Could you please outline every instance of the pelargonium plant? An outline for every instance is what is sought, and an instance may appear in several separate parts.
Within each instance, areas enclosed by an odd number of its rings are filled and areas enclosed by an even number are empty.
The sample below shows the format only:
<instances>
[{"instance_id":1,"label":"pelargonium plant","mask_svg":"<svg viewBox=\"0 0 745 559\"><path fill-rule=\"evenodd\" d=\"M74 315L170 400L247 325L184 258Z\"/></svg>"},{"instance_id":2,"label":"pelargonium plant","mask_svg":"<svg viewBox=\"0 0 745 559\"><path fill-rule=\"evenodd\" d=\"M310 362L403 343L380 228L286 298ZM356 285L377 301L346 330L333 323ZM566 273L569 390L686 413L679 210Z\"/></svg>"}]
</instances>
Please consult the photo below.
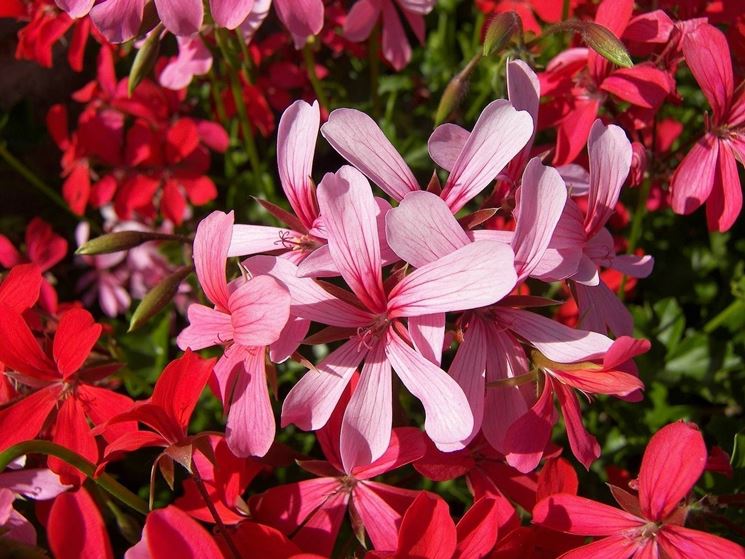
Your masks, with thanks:
<instances>
[{"instance_id":1,"label":"pelargonium plant","mask_svg":"<svg viewBox=\"0 0 745 559\"><path fill-rule=\"evenodd\" d=\"M13 107L0 122L0 157L8 168L0 245L0 555L60 558L295 558L440 559L745 558L745 335L745 279L740 166L745 164L745 7L738 1L528 0L520 1L340 0L9 0L0 15L16 21L15 67L63 85Z\"/></svg>"}]
</instances>

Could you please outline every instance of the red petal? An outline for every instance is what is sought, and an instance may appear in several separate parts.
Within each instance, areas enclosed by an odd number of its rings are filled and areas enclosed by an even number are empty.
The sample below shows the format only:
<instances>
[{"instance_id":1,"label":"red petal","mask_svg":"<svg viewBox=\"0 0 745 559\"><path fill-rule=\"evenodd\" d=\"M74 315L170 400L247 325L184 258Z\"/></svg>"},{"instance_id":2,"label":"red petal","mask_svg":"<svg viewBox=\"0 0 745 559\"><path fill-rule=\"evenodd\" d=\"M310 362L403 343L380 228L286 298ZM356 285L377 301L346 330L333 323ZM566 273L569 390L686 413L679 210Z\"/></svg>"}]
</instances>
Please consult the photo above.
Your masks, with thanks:
<instances>
[{"instance_id":1,"label":"red petal","mask_svg":"<svg viewBox=\"0 0 745 559\"><path fill-rule=\"evenodd\" d=\"M52 138L61 150L67 150L70 144L68 129L68 122L66 106L62 104L56 104L49 108L46 119L47 128Z\"/></svg>"},{"instance_id":2,"label":"red petal","mask_svg":"<svg viewBox=\"0 0 745 559\"><path fill-rule=\"evenodd\" d=\"M643 108L658 109L668 94L672 91L674 84L669 74L650 65L637 65L633 67L616 70L602 82L600 88L632 104Z\"/></svg>"},{"instance_id":3,"label":"red petal","mask_svg":"<svg viewBox=\"0 0 745 559\"><path fill-rule=\"evenodd\" d=\"M108 559L113 558L111 546L102 516L95 503L86 490L81 488L77 491L64 493L57 497L51 507L47 524L47 535L52 552L57 559Z\"/></svg>"},{"instance_id":4,"label":"red petal","mask_svg":"<svg viewBox=\"0 0 745 559\"><path fill-rule=\"evenodd\" d=\"M184 512L174 506L169 506L152 512L148 515L143 532L143 538L138 546L144 546L143 553L148 550L150 559L169 559L173 558L188 559L220 558L222 554L216 542L206 530Z\"/></svg>"},{"instance_id":5,"label":"red petal","mask_svg":"<svg viewBox=\"0 0 745 559\"><path fill-rule=\"evenodd\" d=\"M456 529L450 516L448 505L445 501L432 493L422 492L414 501L407 511L403 518L399 532L399 542L396 556L405 557L416 557L430 559L451 559L456 549L457 541Z\"/></svg>"},{"instance_id":6,"label":"red petal","mask_svg":"<svg viewBox=\"0 0 745 559\"><path fill-rule=\"evenodd\" d=\"M466 512L456 526L458 543L453 559L473 559L485 557L494 546L497 540L498 534L499 513L497 500L485 497L475 502Z\"/></svg>"},{"instance_id":7,"label":"red petal","mask_svg":"<svg viewBox=\"0 0 745 559\"><path fill-rule=\"evenodd\" d=\"M56 366L42 351L28 326L21 315L10 308L4 303L0 302L0 349L0 361L9 368L28 375L46 379L58 378Z\"/></svg>"},{"instance_id":8,"label":"red petal","mask_svg":"<svg viewBox=\"0 0 745 559\"><path fill-rule=\"evenodd\" d=\"M75 397L68 397L62 404L57 414L53 438L54 442L80 455L93 463L98 462L98 448L87 421L81 402ZM48 462L51 469L59 474L63 483L74 484L82 483L87 477L79 471L60 459L50 457Z\"/></svg>"},{"instance_id":9,"label":"red petal","mask_svg":"<svg viewBox=\"0 0 745 559\"><path fill-rule=\"evenodd\" d=\"M62 237L54 233L51 226L40 218L34 218L29 224L26 231L26 249L29 259L40 267L42 271L46 271L62 260L65 256L67 252L67 241Z\"/></svg>"},{"instance_id":10,"label":"red petal","mask_svg":"<svg viewBox=\"0 0 745 559\"><path fill-rule=\"evenodd\" d=\"M10 406L0 410L0 451L20 442L34 439L42 428L47 418L57 403L58 388L50 387L39 391L26 397Z\"/></svg>"},{"instance_id":11,"label":"red petal","mask_svg":"<svg viewBox=\"0 0 745 559\"><path fill-rule=\"evenodd\" d=\"M639 528L646 524L644 520L619 509L584 498L572 495L561 494L551 496L539 502L533 510L533 523L558 531L585 536L606 536Z\"/></svg>"},{"instance_id":12,"label":"red petal","mask_svg":"<svg viewBox=\"0 0 745 559\"><path fill-rule=\"evenodd\" d=\"M419 429L403 427L392 429L389 446L381 457L368 466L353 468L352 474L357 480L369 479L415 461L423 457L427 451L423 433Z\"/></svg>"},{"instance_id":13,"label":"red petal","mask_svg":"<svg viewBox=\"0 0 745 559\"><path fill-rule=\"evenodd\" d=\"M57 366L58 371L66 378L78 371L87 358L101 334L102 326L96 323L90 313L82 309L75 308L66 312L61 316L53 344L53 353Z\"/></svg>"},{"instance_id":14,"label":"red petal","mask_svg":"<svg viewBox=\"0 0 745 559\"><path fill-rule=\"evenodd\" d=\"M39 297L42 280L41 271L39 267L35 264L20 264L11 269L0 286L0 302L12 310L17 313L21 313L34 305Z\"/></svg>"},{"instance_id":15,"label":"red petal","mask_svg":"<svg viewBox=\"0 0 745 559\"><path fill-rule=\"evenodd\" d=\"M245 557L255 557L265 559L283 559L300 556L301 552L300 548L291 541L283 534L274 528L250 521L241 523L231 535L232 538ZM226 552L225 557L230 556Z\"/></svg>"},{"instance_id":16,"label":"red petal","mask_svg":"<svg viewBox=\"0 0 745 559\"><path fill-rule=\"evenodd\" d=\"M683 497L687 495L702 474L706 463L707 453L703 437L696 426L681 421L665 426L652 437L644 453L638 479L640 505L646 517L654 521L661 521L676 508Z\"/></svg>"},{"instance_id":17,"label":"red petal","mask_svg":"<svg viewBox=\"0 0 745 559\"><path fill-rule=\"evenodd\" d=\"M165 149L166 157L169 163L177 163L185 158L199 146L199 136L197 127L193 120L186 118L182 118L175 122L168 130L166 134L166 144Z\"/></svg>"},{"instance_id":18,"label":"red petal","mask_svg":"<svg viewBox=\"0 0 745 559\"><path fill-rule=\"evenodd\" d=\"M162 213L164 217L172 222L176 225L181 225L184 218L186 207L186 201L177 181L173 179L168 179L164 184L160 207Z\"/></svg>"},{"instance_id":19,"label":"red petal","mask_svg":"<svg viewBox=\"0 0 745 559\"><path fill-rule=\"evenodd\" d=\"M76 164L72 171L65 181L62 188L62 193L65 200L74 214L81 216L84 214L85 210L90 194L90 181L89 170L87 164Z\"/></svg>"},{"instance_id":20,"label":"red petal","mask_svg":"<svg viewBox=\"0 0 745 559\"><path fill-rule=\"evenodd\" d=\"M566 459L560 457L552 459L546 461L538 477L538 485L536 493L536 500L539 501L551 495L561 493L577 495L578 481L577 475L574 469Z\"/></svg>"},{"instance_id":21,"label":"red petal","mask_svg":"<svg viewBox=\"0 0 745 559\"><path fill-rule=\"evenodd\" d=\"M707 559L716 558L739 559L745 558L745 548L733 542L711 534L678 526L666 525L658 532L657 537L660 546L670 559Z\"/></svg>"},{"instance_id":22,"label":"red petal","mask_svg":"<svg viewBox=\"0 0 745 559\"><path fill-rule=\"evenodd\" d=\"M569 388L558 382L554 382L554 386L563 415L569 441L573 453L578 460L589 470L590 465L600 456L600 446L595 438L586 431L582 422L581 411L576 397L573 391Z\"/></svg>"}]
</instances>

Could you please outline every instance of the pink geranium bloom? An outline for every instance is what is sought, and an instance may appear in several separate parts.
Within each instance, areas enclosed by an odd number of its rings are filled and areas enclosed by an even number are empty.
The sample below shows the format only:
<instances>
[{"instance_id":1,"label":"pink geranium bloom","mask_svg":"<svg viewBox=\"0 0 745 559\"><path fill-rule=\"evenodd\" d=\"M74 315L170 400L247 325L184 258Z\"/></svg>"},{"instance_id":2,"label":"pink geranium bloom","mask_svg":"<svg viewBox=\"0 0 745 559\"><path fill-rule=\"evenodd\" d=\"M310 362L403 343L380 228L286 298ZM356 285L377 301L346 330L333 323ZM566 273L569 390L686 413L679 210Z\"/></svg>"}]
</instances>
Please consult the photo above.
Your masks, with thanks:
<instances>
[{"instance_id":1,"label":"pink geranium bloom","mask_svg":"<svg viewBox=\"0 0 745 559\"><path fill-rule=\"evenodd\" d=\"M194 76L207 74L210 70L213 62L211 53L199 36L192 37L177 37L179 51L178 55L170 60L160 73L159 82L162 86L175 90L183 89L190 84Z\"/></svg>"},{"instance_id":2,"label":"pink geranium bloom","mask_svg":"<svg viewBox=\"0 0 745 559\"><path fill-rule=\"evenodd\" d=\"M680 421L664 427L652 437L644 453L638 479L638 497L612 485L611 492L623 510L573 495L561 494L551 496L538 503L533 511L533 522L551 529L573 534L603 538L563 554L561 559L593 559L599 557L612 557L618 559L650 557L668 557L692 559L707 559L713 557L736 559L745 558L745 549L734 543L714 535L684 527L688 507L681 504L703 472L707 455L703 438L695 426Z\"/></svg>"},{"instance_id":3,"label":"pink geranium bloom","mask_svg":"<svg viewBox=\"0 0 745 559\"><path fill-rule=\"evenodd\" d=\"M298 278L291 263L281 260L251 259L245 263L251 271L276 274L289 288L293 299L293 314L343 329L335 339L349 339L302 378L288 394L283 407L283 424L294 423L304 429L316 430L324 425L355 369L364 360L361 385L347 408L342 433L341 452L344 465L369 463L380 456L388 445L392 420L391 367L395 370L402 382L422 403L426 412L425 430L438 445L453 445L464 439L472 430L472 417L463 393L451 377L409 345L403 320L408 317L409 325L428 315L477 307L496 302L514 287L513 255L507 244L491 240L475 242L423 266L388 289L383 288L381 259L375 214L377 209L369 184L362 174L352 167L345 166L335 174L327 174L319 186L318 197L328 236L330 253L337 268L354 293L335 297L309 278ZM413 339L414 348L419 348L418 339Z\"/></svg>"},{"instance_id":4,"label":"pink geranium bloom","mask_svg":"<svg viewBox=\"0 0 745 559\"><path fill-rule=\"evenodd\" d=\"M274 439L275 423L266 382L265 355L267 347L276 342L282 347L304 337L304 331L280 339L289 320L290 296L286 289L271 276L259 276L248 279L242 277L228 283L226 279L226 264L232 235L233 215L215 211L198 224L194 245L194 258L197 276L206 295L215 306L211 308L200 304L192 304L188 309L189 326L179 334L177 341L180 348L197 350L216 345L225 345L225 352L216 365L215 372L223 404L228 411L226 438L232 451L239 456L266 454ZM286 358L293 350L278 349L285 354L280 360Z\"/></svg>"},{"instance_id":5,"label":"pink geranium bloom","mask_svg":"<svg viewBox=\"0 0 745 559\"><path fill-rule=\"evenodd\" d=\"M323 0L273 0L275 10L279 18L292 35L296 48L302 48L305 44L308 38L319 34L323 28L324 18L324 5Z\"/></svg>"},{"instance_id":6,"label":"pink geranium bloom","mask_svg":"<svg viewBox=\"0 0 745 559\"><path fill-rule=\"evenodd\" d=\"M351 9L347 15L344 26L344 34L347 39L354 42L360 42L366 40L382 16L382 55L397 71L403 69L408 63L411 57L411 49L398 13L398 9L403 15L419 41L424 44L425 32L425 25L424 16L430 12L437 0L358 0Z\"/></svg>"},{"instance_id":7,"label":"pink geranium bloom","mask_svg":"<svg viewBox=\"0 0 745 559\"><path fill-rule=\"evenodd\" d=\"M707 99L713 111L711 120L707 120L707 133L696 144L678 166L671 180L671 206L677 214L690 214L706 201L706 213L709 230L726 231L733 225L742 208L742 191L736 162L745 160L745 89L739 87L739 94L735 94L730 51L724 34L710 24L703 24L684 36L682 45L687 64Z\"/></svg>"},{"instance_id":8,"label":"pink geranium bloom","mask_svg":"<svg viewBox=\"0 0 745 559\"><path fill-rule=\"evenodd\" d=\"M328 556L333 550L344 515L348 510L356 533L367 533L376 549L395 549L398 528L405 510L416 498L418 492L371 481L376 477L401 467L422 457L426 448L421 431L413 428L396 428L392 430L388 446L380 458L368 465L354 463L343 466L340 445L340 433L343 429L345 411L353 394L367 388L358 383L359 376L355 374L344 390L328 422L317 434L321 448L327 460L307 460L299 462L300 467L320 477L275 487L250 499L249 504L254 519L275 527L292 536L292 541L305 551L318 553ZM288 508L288 502L297 504Z\"/></svg>"}]
</instances>

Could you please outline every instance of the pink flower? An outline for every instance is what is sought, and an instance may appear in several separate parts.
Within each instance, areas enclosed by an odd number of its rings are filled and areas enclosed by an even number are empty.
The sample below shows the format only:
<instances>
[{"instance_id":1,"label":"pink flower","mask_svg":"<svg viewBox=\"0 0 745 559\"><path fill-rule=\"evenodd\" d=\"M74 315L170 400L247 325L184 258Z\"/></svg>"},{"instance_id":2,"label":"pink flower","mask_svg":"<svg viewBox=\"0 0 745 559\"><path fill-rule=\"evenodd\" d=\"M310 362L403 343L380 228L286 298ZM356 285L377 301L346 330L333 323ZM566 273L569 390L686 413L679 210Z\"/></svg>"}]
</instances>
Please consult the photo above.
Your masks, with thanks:
<instances>
[{"instance_id":1,"label":"pink flower","mask_svg":"<svg viewBox=\"0 0 745 559\"><path fill-rule=\"evenodd\" d=\"M296 48L302 48L305 44L308 38L319 34L323 28L324 18L324 7L323 0L273 0L276 13L279 18L292 35Z\"/></svg>"},{"instance_id":2,"label":"pink flower","mask_svg":"<svg viewBox=\"0 0 745 559\"><path fill-rule=\"evenodd\" d=\"M192 37L177 37L179 52L178 56L171 59L161 72L159 78L159 83L163 86L175 90L183 89L190 84L194 76L207 74L211 68L213 60L210 52L199 36Z\"/></svg>"},{"instance_id":3,"label":"pink flower","mask_svg":"<svg viewBox=\"0 0 745 559\"><path fill-rule=\"evenodd\" d=\"M643 457L638 480L638 497L612 485L611 492L623 510L573 495L561 494L550 496L537 504L533 512L533 522L542 526L566 533L603 538L563 554L562 559L589 559L599 557L613 557L617 559L636 557L670 557L692 559L705 559L716 557L736 559L745 557L745 549L734 543L713 535L684 527L687 506L679 504L689 493L704 470L707 454L703 438L695 426L680 421L664 427L651 438Z\"/></svg>"},{"instance_id":4,"label":"pink flower","mask_svg":"<svg viewBox=\"0 0 745 559\"><path fill-rule=\"evenodd\" d=\"M225 437L232 451L239 456L266 454L274 439L275 423L266 383L265 357L266 347L280 340L289 318L290 297L286 289L272 277L260 275L249 279L241 277L228 283L226 279L226 264L232 235L233 215L215 211L199 223L194 244L194 258L197 276L206 295L215 306L211 308L200 304L192 304L188 309L189 326L179 334L177 341L180 348L197 350L216 345L226 345L225 353L214 367L223 404L229 410ZM299 337L291 339L301 339L305 332L300 332Z\"/></svg>"},{"instance_id":5,"label":"pink flower","mask_svg":"<svg viewBox=\"0 0 745 559\"><path fill-rule=\"evenodd\" d=\"M388 445L392 420L391 368L395 370L402 382L423 404L426 414L425 430L438 445L455 445L471 432L473 419L462 391L452 378L410 345L402 320L408 318L410 324L425 316L483 306L499 300L511 290L515 282L512 251L504 243L488 240L471 243L418 269L388 289L384 289L376 217L377 208L368 182L360 172L345 165L335 174L327 174L319 186L318 197L327 232L331 258L355 295L333 290L329 293L311 278L297 278L295 266L282 259L253 258L244 263L253 273L272 273L287 285L293 300L292 314L342 329L333 339L349 339L302 378L288 394L283 407L283 424L294 423L304 429L316 430L324 425L355 369L364 360L360 390L355 393L345 414L341 446L344 465L369 463L379 457ZM419 348L417 339L412 339L414 347Z\"/></svg>"},{"instance_id":6,"label":"pink flower","mask_svg":"<svg viewBox=\"0 0 745 559\"><path fill-rule=\"evenodd\" d=\"M424 44L425 32L424 16L431 11L437 0L358 0L349 12L344 25L344 34L347 39L354 42L361 42L368 38L373 29L382 16L382 55L397 71L403 69L408 63L411 57L411 49L398 13L398 9L405 18L419 41Z\"/></svg>"},{"instance_id":7,"label":"pink flower","mask_svg":"<svg viewBox=\"0 0 745 559\"><path fill-rule=\"evenodd\" d=\"M736 161L745 159L745 96L743 88L735 95L730 51L724 34L710 24L703 24L684 36L682 46L687 63L713 110L711 121L707 123L707 133L696 144L681 162L670 181L671 205L676 214L689 214L706 202L707 223L710 230L726 231L733 225L742 208L742 193Z\"/></svg>"}]
</instances>

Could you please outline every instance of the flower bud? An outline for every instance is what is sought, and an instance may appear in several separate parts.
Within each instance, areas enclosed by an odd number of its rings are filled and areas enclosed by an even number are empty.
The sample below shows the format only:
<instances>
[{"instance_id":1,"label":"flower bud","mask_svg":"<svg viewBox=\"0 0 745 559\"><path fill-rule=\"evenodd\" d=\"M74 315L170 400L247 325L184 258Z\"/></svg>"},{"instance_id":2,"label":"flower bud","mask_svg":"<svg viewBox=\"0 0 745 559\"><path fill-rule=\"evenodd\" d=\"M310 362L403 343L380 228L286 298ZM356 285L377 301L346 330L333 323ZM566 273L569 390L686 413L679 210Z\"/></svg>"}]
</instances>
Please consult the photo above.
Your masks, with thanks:
<instances>
[{"instance_id":1,"label":"flower bud","mask_svg":"<svg viewBox=\"0 0 745 559\"><path fill-rule=\"evenodd\" d=\"M513 11L499 13L491 20L487 28L484 40L483 49L483 55L488 56L495 52L500 51L511 40L514 35L522 33L522 23L518 14Z\"/></svg>"},{"instance_id":2,"label":"flower bud","mask_svg":"<svg viewBox=\"0 0 745 559\"><path fill-rule=\"evenodd\" d=\"M180 268L170 275L166 277L151 290L144 297L132 315L128 332L130 332L140 327L170 303L176 294L181 283L193 270L193 265Z\"/></svg>"},{"instance_id":3,"label":"flower bud","mask_svg":"<svg viewBox=\"0 0 745 559\"><path fill-rule=\"evenodd\" d=\"M133 92L139 84L153 69L157 60L160 49L161 36L164 28L162 23L156 27L144 41L140 47L136 55L129 73L128 88L128 94L130 98Z\"/></svg>"},{"instance_id":4,"label":"flower bud","mask_svg":"<svg viewBox=\"0 0 745 559\"><path fill-rule=\"evenodd\" d=\"M623 43L607 28L599 24L592 22L583 22L581 33L585 43L599 54L611 62L622 67L632 67L633 63Z\"/></svg>"},{"instance_id":5,"label":"flower bud","mask_svg":"<svg viewBox=\"0 0 745 559\"><path fill-rule=\"evenodd\" d=\"M76 250L76 254L81 255L97 255L117 252L133 248L147 241L162 240L186 240L176 235L143 231L120 231L106 234L90 240L84 243Z\"/></svg>"},{"instance_id":6,"label":"flower bud","mask_svg":"<svg viewBox=\"0 0 745 559\"><path fill-rule=\"evenodd\" d=\"M453 77L446 87L439 104L435 116L435 126L437 126L446 120L452 112L456 109L464 95L468 87L469 79L482 55L479 53L471 59L464 69Z\"/></svg>"}]
</instances>

